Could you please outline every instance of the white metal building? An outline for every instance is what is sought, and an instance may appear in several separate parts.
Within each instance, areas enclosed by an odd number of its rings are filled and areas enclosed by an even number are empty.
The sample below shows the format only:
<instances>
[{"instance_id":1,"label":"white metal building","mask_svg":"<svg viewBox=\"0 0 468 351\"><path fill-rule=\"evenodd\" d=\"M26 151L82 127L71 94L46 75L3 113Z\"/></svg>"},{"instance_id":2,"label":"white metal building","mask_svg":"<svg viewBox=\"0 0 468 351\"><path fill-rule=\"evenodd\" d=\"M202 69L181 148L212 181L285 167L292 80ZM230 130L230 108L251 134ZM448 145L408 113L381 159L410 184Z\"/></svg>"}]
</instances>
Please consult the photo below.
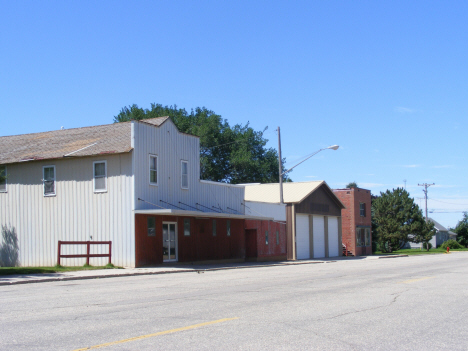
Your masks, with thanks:
<instances>
[{"instance_id":1,"label":"white metal building","mask_svg":"<svg viewBox=\"0 0 468 351\"><path fill-rule=\"evenodd\" d=\"M169 209L176 210L180 213L199 212L216 213L218 217L245 217L242 203L244 196L244 187L222 184L200 180L199 138L179 132L168 116L152 119L23 135L0 137L0 170L7 174L7 181L0 184L0 224L14 228L18 236L20 264L24 266L54 266L57 261L57 240L84 241L113 241L113 263L120 266L135 267L135 211L151 210L155 216L159 212L167 214ZM66 265L83 265L83 259L67 259ZM65 253L73 254L82 249L70 246ZM106 259L94 259L93 265L106 264ZM97 248L97 253L106 248Z\"/></svg>"}]
</instances>

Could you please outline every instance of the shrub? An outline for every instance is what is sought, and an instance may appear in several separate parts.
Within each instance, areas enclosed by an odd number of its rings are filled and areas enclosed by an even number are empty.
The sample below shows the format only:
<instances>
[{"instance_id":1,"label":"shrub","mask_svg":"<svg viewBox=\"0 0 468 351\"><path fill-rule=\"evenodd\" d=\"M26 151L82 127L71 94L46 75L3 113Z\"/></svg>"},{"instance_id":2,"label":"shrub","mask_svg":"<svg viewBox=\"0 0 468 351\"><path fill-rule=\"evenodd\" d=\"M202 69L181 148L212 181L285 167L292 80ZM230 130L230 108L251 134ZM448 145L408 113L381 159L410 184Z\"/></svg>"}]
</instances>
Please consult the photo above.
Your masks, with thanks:
<instances>
[{"instance_id":1,"label":"shrub","mask_svg":"<svg viewBox=\"0 0 468 351\"><path fill-rule=\"evenodd\" d=\"M429 251L432 247L432 245L429 241L429 243L425 244L427 243L423 243L423 248L427 250L428 250L427 248L427 244L429 246Z\"/></svg>"},{"instance_id":2,"label":"shrub","mask_svg":"<svg viewBox=\"0 0 468 351\"><path fill-rule=\"evenodd\" d=\"M448 246L451 249L462 249L463 247L462 245L455 240L451 239L450 239L442 243L440 247L446 250Z\"/></svg>"}]
</instances>

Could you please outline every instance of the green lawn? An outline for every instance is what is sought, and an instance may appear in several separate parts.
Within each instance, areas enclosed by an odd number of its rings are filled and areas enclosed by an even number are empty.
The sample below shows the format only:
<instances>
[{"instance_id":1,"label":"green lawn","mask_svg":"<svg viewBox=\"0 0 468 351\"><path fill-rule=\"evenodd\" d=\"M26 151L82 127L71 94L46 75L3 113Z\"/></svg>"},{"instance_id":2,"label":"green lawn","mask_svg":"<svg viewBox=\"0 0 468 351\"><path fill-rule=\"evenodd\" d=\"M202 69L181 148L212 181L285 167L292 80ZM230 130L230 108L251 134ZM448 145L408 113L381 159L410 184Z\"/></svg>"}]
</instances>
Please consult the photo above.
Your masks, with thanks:
<instances>
[{"instance_id":1,"label":"green lawn","mask_svg":"<svg viewBox=\"0 0 468 351\"><path fill-rule=\"evenodd\" d=\"M391 255L400 254L411 255L432 254L442 254L446 252L446 250L439 248L435 249L430 249L429 251L416 249L403 249L395 251L391 253L382 253L381 251L377 251L373 254L378 255ZM449 250L452 251L468 251L468 247L464 249L459 249Z\"/></svg>"},{"instance_id":2,"label":"green lawn","mask_svg":"<svg viewBox=\"0 0 468 351\"><path fill-rule=\"evenodd\" d=\"M108 265L106 266L97 267L91 266L64 267L63 266L47 267L0 267L0 275L16 275L27 274L48 273L56 273L74 271L87 270L110 269L121 269L121 267L116 267L112 265Z\"/></svg>"}]
</instances>

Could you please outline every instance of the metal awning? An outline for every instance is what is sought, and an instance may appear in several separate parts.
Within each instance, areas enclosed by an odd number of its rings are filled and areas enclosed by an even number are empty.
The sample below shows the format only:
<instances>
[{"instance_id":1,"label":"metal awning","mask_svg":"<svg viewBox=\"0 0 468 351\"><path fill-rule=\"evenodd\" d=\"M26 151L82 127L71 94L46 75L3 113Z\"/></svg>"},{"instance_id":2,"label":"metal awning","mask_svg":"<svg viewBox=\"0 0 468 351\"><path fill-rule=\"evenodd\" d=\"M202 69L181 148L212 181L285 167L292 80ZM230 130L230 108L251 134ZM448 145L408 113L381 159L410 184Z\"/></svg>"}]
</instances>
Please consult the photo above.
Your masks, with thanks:
<instances>
[{"instance_id":1,"label":"metal awning","mask_svg":"<svg viewBox=\"0 0 468 351\"><path fill-rule=\"evenodd\" d=\"M190 211L183 210L165 209L150 209L146 210L135 210L134 213L136 214L155 215L178 216L183 216L201 218L223 218L238 219L261 220L274 220L274 218L270 217L253 216L247 215L236 214L224 213L212 212Z\"/></svg>"}]
</instances>

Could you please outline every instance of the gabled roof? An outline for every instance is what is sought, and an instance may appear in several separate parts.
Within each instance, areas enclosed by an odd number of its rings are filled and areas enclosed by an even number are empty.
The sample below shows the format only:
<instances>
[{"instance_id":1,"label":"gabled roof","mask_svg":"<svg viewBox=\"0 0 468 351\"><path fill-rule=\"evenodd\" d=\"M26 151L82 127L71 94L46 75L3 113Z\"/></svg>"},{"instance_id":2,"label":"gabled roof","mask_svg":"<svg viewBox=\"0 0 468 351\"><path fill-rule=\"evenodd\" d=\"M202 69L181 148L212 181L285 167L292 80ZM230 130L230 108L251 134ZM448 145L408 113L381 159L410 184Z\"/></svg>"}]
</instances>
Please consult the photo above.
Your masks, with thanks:
<instances>
[{"instance_id":1,"label":"gabled roof","mask_svg":"<svg viewBox=\"0 0 468 351\"><path fill-rule=\"evenodd\" d=\"M325 181L312 181L310 182L289 182L283 183L283 197L284 203L291 203L295 204L301 202L323 185L327 189L331 197L344 208L346 207L342 203L329 187ZM245 201L272 203L280 203L280 192L279 183L272 183L270 184L245 184Z\"/></svg>"},{"instance_id":2,"label":"gabled roof","mask_svg":"<svg viewBox=\"0 0 468 351\"><path fill-rule=\"evenodd\" d=\"M434 227L438 230L436 231L443 231L448 232L448 229L443 226L439 223L433 219L428 217L428 221L430 221L434 223Z\"/></svg>"},{"instance_id":3,"label":"gabled roof","mask_svg":"<svg viewBox=\"0 0 468 351\"><path fill-rule=\"evenodd\" d=\"M38 133L0 137L0 164L5 164L29 161L74 157L91 156L105 154L113 154L129 152L132 150L131 141L131 122L123 122L105 125L77 128L60 130ZM156 126L159 126L166 121L169 117L157 117L159 118L148 119L143 122Z\"/></svg>"}]
</instances>

